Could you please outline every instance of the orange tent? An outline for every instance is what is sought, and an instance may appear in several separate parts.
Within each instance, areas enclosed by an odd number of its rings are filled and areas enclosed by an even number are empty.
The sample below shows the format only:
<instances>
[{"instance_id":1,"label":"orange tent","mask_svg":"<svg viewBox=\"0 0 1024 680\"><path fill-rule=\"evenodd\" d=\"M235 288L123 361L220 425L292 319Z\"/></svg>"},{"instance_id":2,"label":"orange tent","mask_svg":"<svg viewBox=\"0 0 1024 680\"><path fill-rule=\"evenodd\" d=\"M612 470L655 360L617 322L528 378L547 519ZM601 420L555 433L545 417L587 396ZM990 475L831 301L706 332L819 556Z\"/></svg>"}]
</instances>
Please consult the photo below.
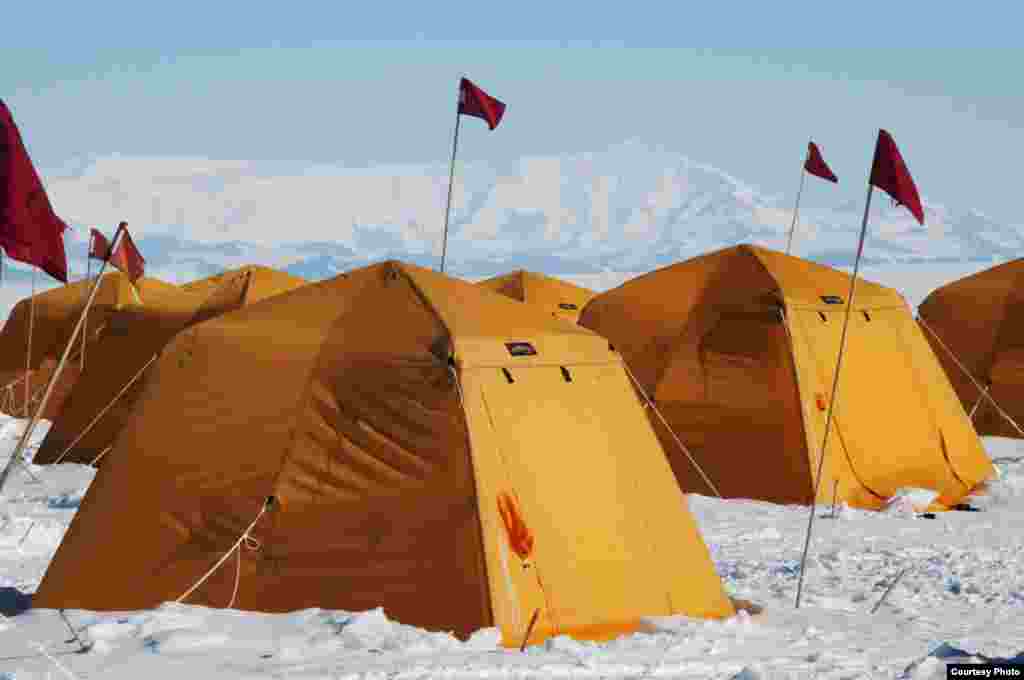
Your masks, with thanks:
<instances>
[{"instance_id":1,"label":"orange tent","mask_svg":"<svg viewBox=\"0 0 1024 680\"><path fill-rule=\"evenodd\" d=\"M91 278L45 291L20 301L14 307L0 333L0 412L20 416L24 413L26 362L29 366L30 395L40 396L78 321L95 279ZM128 278L120 272L111 272L104 275L83 329L86 339L86 355L111 316L143 304L154 309L175 305L183 297L179 288L159 280L145 277L138 280L134 288ZM69 393L79 376L79 361L82 338L80 334L43 417L51 419L61 412L63 397ZM31 360L27 361L30 326L32 353Z\"/></svg>"},{"instance_id":2,"label":"orange tent","mask_svg":"<svg viewBox=\"0 0 1024 680\"><path fill-rule=\"evenodd\" d=\"M1019 426L1024 427L1024 259L1018 259L952 282L932 292L920 306L918 312L925 333L964 407L972 416L975 428L980 435L1020 438L1024 436L1006 417L1010 418ZM999 409L981 395L981 389L987 389Z\"/></svg>"},{"instance_id":3,"label":"orange tent","mask_svg":"<svg viewBox=\"0 0 1024 680\"><path fill-rule=\"evenodd\" d=\"M498 626L507 645L519 645L535 612L534 642L560 633L601 640L637 628L643 615L730 616L734 611L656 437L632 393L619 356L589 331L465 282L410 265L388 261L283 294L191 327L177 336L160 358L127 424L89 490L32 601L36 607L114 610L149 608L168 600L262 611L287 611L311 607L362 610L382 606L389 616L405 623L466 636L480 627ZM212 569L247 534L240 553ZM586 484L567 487L566 480L583 478Z\"/></svg>"},{"instance_id":4,"label":"orange tent","mask_svg":"<svg viewBox=\"0 0 1024 680\"><path fill-rule=\"evenodd\" d=\"M145 380L144 373L174 335L187 327L226 312L305 284L303 279L263 267L247 266L177 288L176 305L147 305L124 309L110 317L108 325L87 355L86 369L69 394L34 458L35 464L51 464L57 462L91 463L111 446L131 410Z\"/></svg>"},{"instance_id":5,"label":"orange tent","mask_svg":"<svg viewBox=\"0 0 1024 680\"><path fill-rule=\"evenodd\" d=\"M603 334L617 348L659 410L650 415L684 491L789 503L810 504L849 288L849 274L760 247L743 245L712 253L641 276L594 298L584 310L579 324ZM976 434L902 297L892 289L863 280L856 290L834 419L824 462L818 502L844 501L857 507L878 508L902 487L931 488L946 507L957 503L995 472ZM678 436L710 481L710 486L673 437ZM661 412L672 429L668 430L656 415Z\"/></svg>"},{"instance_id":6,"label":"orange tent","mask_svg":"<svg viewBox=\"0 0 1024 680\"><path fill-rule=\"evenodd\" d=\"M219 287L228 279L249 273L249 285L246 302L248 304L288 291L306 284L307 280L283 271L259 265L246 265L241 267L224 271L215 275L183 284L181 288L186 291L207 294L211 293Z\"/></svg>"},{"instance_id":7,"label":"orange tent","mask_svg":"<svg viewBox=\"0 0 1024 680\"><path fill-rule=\"evenodd\" d=\"M60 357L81 314L95 278L79 281L42 292L18 302L12 310L0 333L0 372L25 370L30 318L32 330L32 354L29 366L37 369L46 358ZM179 287L151 278L140 278L134 291L128 277L120 272L111 272L104 275L89 314L89 329L99 329L112 311L142 304L163 304L165 300L178 297Z\"/></svg>"},{"instance_id":8,"label":"orange tent","mask_svg":"<svg viewBox=\"0 0 1024 680\"><path fill-rule=\"evenodd\" d=\"M519 270L481 281L476 284L519 301L536 305L550 311L553 316L576 322L583 307L596 293L588 289L556 278L533 272Z\"/></svg>"}]
</instances>

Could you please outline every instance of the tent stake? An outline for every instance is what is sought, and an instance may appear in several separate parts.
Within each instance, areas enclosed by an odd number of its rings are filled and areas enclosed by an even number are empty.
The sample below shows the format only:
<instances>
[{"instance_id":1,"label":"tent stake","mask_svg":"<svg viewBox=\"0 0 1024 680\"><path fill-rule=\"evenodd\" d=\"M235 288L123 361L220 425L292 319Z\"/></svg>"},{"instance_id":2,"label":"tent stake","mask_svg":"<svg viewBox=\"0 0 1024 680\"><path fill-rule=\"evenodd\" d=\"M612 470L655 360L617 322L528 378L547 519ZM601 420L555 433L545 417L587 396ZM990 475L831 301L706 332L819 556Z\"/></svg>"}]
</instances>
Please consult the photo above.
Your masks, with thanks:
<instances>
[{"instance_id":1,"label":"tent stake","mask_svg":"<svg viewBox=\"0 0 1024 680\"><path fill-rule=\"evenodd\" d=\"M832 511L831 516L834 520L836 518L836 514L837 496L838 479L835 479L834 482L833 494Z\"/></svg>"},{"instance_id":2,"label":"tent stake","mask_svg":"<svg viewBox=\"0 0 1024 680\"><path fill-rule=\"evenodd\" d=\"M519 649L520 652L524 652L529 638L539 616L540 610L539 608L534 611Z\"/></svg>"},{"instance_id":3,"label":"tent stake","mask_svg":"<svg viewBox=\"0 0 1024 680\"><path fill-rule=\"evenodd\" d=\"M876 613L887 597L909 568L903 568L892 581L884 592L882 596L872 609L871 614Z\"/></svg>"}]
</instances>

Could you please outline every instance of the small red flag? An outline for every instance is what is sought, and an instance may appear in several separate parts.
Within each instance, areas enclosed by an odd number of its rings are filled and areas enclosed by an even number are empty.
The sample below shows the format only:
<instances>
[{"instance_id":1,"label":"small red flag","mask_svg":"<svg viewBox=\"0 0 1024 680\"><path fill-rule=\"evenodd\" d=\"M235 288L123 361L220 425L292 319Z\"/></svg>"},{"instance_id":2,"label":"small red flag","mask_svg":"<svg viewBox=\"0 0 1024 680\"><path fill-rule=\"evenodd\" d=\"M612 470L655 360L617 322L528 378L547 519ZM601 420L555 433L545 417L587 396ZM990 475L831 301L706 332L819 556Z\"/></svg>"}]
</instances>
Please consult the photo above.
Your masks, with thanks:
<instances>
[{"instance_id":1,"label":"small red flag","mask_svg":"<svg viewBox=\"0 0 1024 680\"><path fill-rule=\"evenodd\" d=\"M110 244L106 237L98 230L93 227L90 231L90 247L88 257L93 259L106 260L110 255Z\"/></svg>"},{"instance_id":2,"label":"small red flag","mask_svg":"<svg viewBox=\"0 0 1024 680\"><path fill-rule=\"evenodd\" d=\"M28 154L19 131L7 106L0 99L0 247L13 259L38 267L57 280L67 284L67 264L62 234L67 226L54 212L37 173Z\"/></svg>"},{"instance_id":3,"label":"small red flag","mask_svg":"<svg viewBox=\"0 0 1024 680\"><path fill-rule=\"evenodd\" d=\"M145 260L135 245L127 229L126 223L122 222L119 226L123 233L119 240L115 235L117 245L109 260L110 264L127 274L133 283L144 275L145 265Z\"/></svg>"},{"instance_id":4,"label":"small red flag","mask_svg":"<svg viewBox=\"0 0 1024 680\"><path fill-rule=\"evenodd\" d=\"M462 78L460 82L460 89L458 109L458 114L463 114L484 119L488 124L490 129L494 130L500 122L507 106L500 101L492 97L466 78Z\"/></svg>"},{"instance_id":5,"label":"small red flag","mask_svg":"<svg viewBox=\"0 0 1024 680\"><path fill-rule=\"evenodd\" d=\"M826 163L819 149L815 143L809 141L808 148L808 153L804 167L805 171L809 173L834 183L838 183L838 179Z\"/></svg>"},{"instance_id":6,"label":"small red flag","mask_svg":"<svg viewBox=\"0 0 1024 680\"><path fill-rule=\"evenodd\" d=\"M887 131L880 129L876 146L869 183L885 191L898 204L905 206L914 216L920 224L924 225L924 212L916 186L902 157L892 137Z\"/></svg>"}]
</instances>

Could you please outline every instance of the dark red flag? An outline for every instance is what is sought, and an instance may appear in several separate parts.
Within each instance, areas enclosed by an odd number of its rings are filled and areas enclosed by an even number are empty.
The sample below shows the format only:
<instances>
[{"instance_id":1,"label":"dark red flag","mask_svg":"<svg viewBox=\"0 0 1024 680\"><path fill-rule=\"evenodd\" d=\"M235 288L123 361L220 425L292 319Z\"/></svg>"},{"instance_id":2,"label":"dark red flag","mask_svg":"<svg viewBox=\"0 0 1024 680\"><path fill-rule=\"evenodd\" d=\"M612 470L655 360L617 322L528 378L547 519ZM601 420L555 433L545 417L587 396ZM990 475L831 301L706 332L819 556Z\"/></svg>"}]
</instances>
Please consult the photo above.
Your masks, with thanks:
<instances>
[{"instance_id":1,"label":"dark red flag","mask_svg":"<svg viewBox=\"0 0 1024 680\"><path fill-rule=\"evenodd\" d=\"M826 163L819 149L815 143L809 141L808 148L808 153L804 167L805 171L809 173L834 183L838 183L838 179Z\"/></svg>"},{"instance_id":2,"label":"dark red flag","mask_svg":"<svg viewBox=\"0 0 1024 680\"><path fill-rule=\"evenodd\" d=\"M38 267L57 280L67 284L67 265L62 232L68 227L54 212L37 173L28 154L19 131L7 106L0 99L0 246L11 258Z\"/></svg>"},{"instance_id":3,"label":"dark red flag","mask_svg":"<svg viewBox=\"0 0 1024 680\"><path fill-rule=\"evenodd\" d=\"M500 122L507 106L500 101L492 97L466 78L462 78L460 82L460 89L458 109L458 113L476 117L483 119L488 123L490 129L494 130Z\"/></svg>"},{"instance_id":4,"label":"dark red flag","mask_svg":"<svg viewBox=\"0 0 1024 680\"><path fill-rule=\"evenodd\" d=\"M106 237L98 230L93 227L90 231L90 247L88 257L93 259L106 260L110 255L110 244Z\"/></svg>"},{"instance_id":5,"label":"dark red flag","mask_svg":"<svg viewBox=\"0 0 1024 680\"><path fill-rule=\"evenodd\" d=\"M119 240L116 235L117 244L109 260L110 264L127 274L133 283L144 275L145 265L145 260L135 245L127 229L126 223L119 224L119 230L124 230Z\"/></svg>"},{"instance_id":6,"label":"dark red flag","mask_svg":"<svg viewBox=\"0 0 1024 680\"><path fill-rule=\"evenodd\" d=\"M906 207L914 216L920 224L924 225L924 212L916 186L902 157L891 135L880 128L876 146L869 183L885 191L897 203Z\"/></svg>"}]
</instances>

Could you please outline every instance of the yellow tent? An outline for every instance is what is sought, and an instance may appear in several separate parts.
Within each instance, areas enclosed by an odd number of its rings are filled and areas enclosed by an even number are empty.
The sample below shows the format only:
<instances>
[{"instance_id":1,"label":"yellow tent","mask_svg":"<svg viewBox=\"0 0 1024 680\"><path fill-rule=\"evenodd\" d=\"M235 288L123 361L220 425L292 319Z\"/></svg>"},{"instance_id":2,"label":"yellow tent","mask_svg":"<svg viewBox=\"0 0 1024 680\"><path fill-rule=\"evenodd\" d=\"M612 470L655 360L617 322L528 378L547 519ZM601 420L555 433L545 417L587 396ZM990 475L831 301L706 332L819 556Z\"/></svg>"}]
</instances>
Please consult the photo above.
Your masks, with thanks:
<instances>
[{"instance_id":1,"label":"yellow tent","mask_svg":"<svg viewBox=\"0 0 1024 680\"><path fill-rule=\"evenodd\" d=\"M60 357L81 314L95 278L91 278L45 291L19 301L14 307L0 333L0 372L25 370L30 316L32 335L32 347L31 368L38 368L46 358ZM115 310L140 305L140 298L150 305L161 305L180 296L178 287L153 278L141 278L136 282L137 296L128 277L116 271L104 275L89 314L89 329L97 329L102 326L108 314Z\"/></svg>"},{"instance_id":2,"label":"yellow tent","mask_svg":"<svg viewBox=\"0 0 1024 680\"><path fill-rule=\"evenodd\" d=\"M305 284L303 279L262 267L250 266L227 272L203 281L201 285L181 287L173 298L175 304L147 305L125 309L111 316L107 327L88 352L85 371L71 390L34 458L36 465L59 462L90 463L110 447L128 417L145 380L144 373L166 344L183 329L223 313Z\"/></svg>"},{"instance_id":3,"label":"yellow tent","mask_svg":"<svg viewBox=\"0 0 1024 680\"><path fill-rule=\"evenodd\" d=\"M618 355L591 332L470 284L406 264L387 262L298 289L189 328L169 345L70 527L33 600L36 607L115 610L151 607L186 595L251 526L237 568L234 555L184 600L191 603L271 612L317 607L359 610L382 606L389 616L405 623L465 636L481 627L498 626L507 645L520 644L533 613L539 611L532 642L560 633L601 640L637 628L642 615L728 616L734 613L662 450L632 391ZM267 496L275 501L262 515Z\"/></svg>"},{"instance_id":4,"label":"yellow tent","mask_svg":"<svg viewBox=\"0 0 1024 680\"><path fill-rule=\"evenodd\" d=\"M684 491L715 494L672 437L677 434L722 496L805 504L810 502L839 345L850 275L760 247L743 245L708 254L644 275L594 298L582 313L580 324L609 338L672 428L670 433L654 415L650 415ZM901 296L890 288L865 281L858 283L818 502L843 501L861 508L878 508L902 486L939 491L938 501L947 507L960 501L994 471L968 418Z\"/></svg>"},{"instance_id":5,"label":"yellow tent","mask_svg":"<svg viewBox=\"0 0 1024 680\"><path fill-rule=\"evenodd\" d=\"M24 385L30 325L32 353L28 378L30 395L39 395L40 389L45 387L78 321L95 279L91 278L45 291L17 302L0 334L0 412L19 416L23 414L25 397ZM123 310L136 308L143 304L151 308L174 307L184 297L178 287L153 278L140 278L134 291L128 276L116 271L104 275L83 329L86 339L86 354L112 316ZM72 351L72 360L67 363L43 416L51 420L61 411L63 399L73 387L79 376L80 334Z\"/></svg>"},{"instance_id":6,"label":"yellow tent","mask_svg":"<svg viewBox=\"0 0 1024 680\"><path fill-rule=\"evenodd\" d=\"M503 275L480 281L477 285L502 294L519 301L535 305L547 310L554 316L576 322L583 307L594 296L595 292L577 285L538 273L522 270L518 270Z\"/></svg>"},{"instance_id":7,"label":"yellow tent","mask_svg":"<svg viewBox=\"0 0 1024 680\"><path fill-rule=\"evenodd\" d=\"M249 274L249 290L247 294L246 305L293 289L306 284L307 280L289 273L260 265L246 265L241 267L228 270L216 275L182 284L181 288L189 292L210 293L220 287L226 280L240 275Z\"/></svg>"},{"instance_id":8,"label":"yellow tent","mask_svg":"<svg viewBox=\"0 0 1024 680\"><path fill-rule=\"evenodd\" d=\"M983 436L1024 438L1018 427L1024 427L1024 259L1018 259L952 282L932 292L919 307L919 314L925 333L965 408L973 417L975 428ZM987 389L999 408L981 396L981 389Z\"/></svg>"}]
</instances>

